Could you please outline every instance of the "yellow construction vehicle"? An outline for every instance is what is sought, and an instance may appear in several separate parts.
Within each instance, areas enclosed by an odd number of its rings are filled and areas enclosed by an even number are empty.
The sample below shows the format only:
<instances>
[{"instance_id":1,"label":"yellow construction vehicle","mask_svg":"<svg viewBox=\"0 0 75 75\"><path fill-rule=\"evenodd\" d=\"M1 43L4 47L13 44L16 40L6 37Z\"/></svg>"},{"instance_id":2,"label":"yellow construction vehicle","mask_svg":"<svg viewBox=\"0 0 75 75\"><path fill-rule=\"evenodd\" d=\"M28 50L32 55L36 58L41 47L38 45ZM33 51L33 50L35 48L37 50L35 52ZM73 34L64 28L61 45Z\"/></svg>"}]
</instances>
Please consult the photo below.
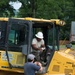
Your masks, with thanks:
<instances>
[{"instance_id":1,"label":"yellow construction vehicle","mask_svg":"<svg viewBox=\"0 0 75 75\"><path fill-rule=\"evenodd\" d=\"M31 54L31 46L32 38L36 35L33 35L39 31L42 31L44 35L45 44L47 48L47 51L50 50L50 53L45 55L44 58L48 59L46 60L47 64L44 66L43 67L43 71L41 72L36 72L37 75L75 75L75 51L69 48L69 47L63 50L60 50L59 45L59 37L60 27L65 25L65 22L59 19L52 19L48 20L44 19L40 19L27 17L28 18L0 18L0 75L24 75L24 71L23 67L25 62L27 62L27 56L30 52Z\"/></svg>"}]
</instances>

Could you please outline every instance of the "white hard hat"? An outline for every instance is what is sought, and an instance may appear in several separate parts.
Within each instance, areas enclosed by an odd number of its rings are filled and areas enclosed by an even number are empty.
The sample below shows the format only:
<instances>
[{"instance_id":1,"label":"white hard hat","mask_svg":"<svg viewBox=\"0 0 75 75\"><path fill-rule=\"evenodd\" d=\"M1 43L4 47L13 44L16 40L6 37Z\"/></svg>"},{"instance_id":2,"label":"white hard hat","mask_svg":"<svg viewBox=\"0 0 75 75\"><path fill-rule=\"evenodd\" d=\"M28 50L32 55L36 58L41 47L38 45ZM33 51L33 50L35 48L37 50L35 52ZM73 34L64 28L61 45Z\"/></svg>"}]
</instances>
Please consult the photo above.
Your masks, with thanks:
<instances>
[{"instance_id":1,"label":"white hard hat","mask_svg":"<svg viewBox=\"0 0 75 75\"><path fill-rule=\"evenodd\" d=\"M42 32L38 32L35 36L38 38L42 39L43 37L43 33Z\"/></svg>"}]
</instances>

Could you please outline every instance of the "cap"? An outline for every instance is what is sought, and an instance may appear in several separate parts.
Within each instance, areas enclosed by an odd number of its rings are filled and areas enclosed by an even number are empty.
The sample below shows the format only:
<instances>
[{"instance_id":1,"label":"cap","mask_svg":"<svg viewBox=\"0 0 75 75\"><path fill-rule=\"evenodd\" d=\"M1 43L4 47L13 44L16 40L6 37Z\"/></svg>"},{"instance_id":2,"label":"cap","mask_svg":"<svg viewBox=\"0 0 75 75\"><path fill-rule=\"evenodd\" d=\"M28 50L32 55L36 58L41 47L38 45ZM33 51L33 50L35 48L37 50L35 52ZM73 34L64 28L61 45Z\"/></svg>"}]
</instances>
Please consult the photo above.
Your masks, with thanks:
<instances>
[{"instance_id":1,"label":"cap","mask_svg":"<svg viewBox=\"0 0 75 75\"><path fill-rule=\"evenodd\" d=\"M35 57L35 55L31 54L29 54L27 58L28 59L33 60Z\"/></svg>"},{"instance_id":2,"label":"cap","mask_svg":"<svg viewBox=\"0 0 75 75\"><path fill-rule=\"evenodd\" d=\"M38 38L43 39L43 33L42 32L38 32L35 36Z\"/></svg>"}]
</instances>

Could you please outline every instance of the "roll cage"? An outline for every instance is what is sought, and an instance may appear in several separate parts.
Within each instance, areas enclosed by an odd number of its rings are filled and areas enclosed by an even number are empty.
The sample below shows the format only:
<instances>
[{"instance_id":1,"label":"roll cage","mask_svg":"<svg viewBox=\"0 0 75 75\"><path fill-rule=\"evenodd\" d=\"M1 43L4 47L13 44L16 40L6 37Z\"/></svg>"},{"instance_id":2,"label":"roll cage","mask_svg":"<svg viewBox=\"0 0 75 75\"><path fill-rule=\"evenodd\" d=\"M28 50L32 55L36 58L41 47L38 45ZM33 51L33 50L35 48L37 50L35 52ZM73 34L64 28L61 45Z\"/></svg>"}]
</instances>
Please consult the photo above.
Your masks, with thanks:
<instances>
[{"instance_id":1,"label":"roll cage","mask_svg":"<svg viewBox=\"0 0 75 75\"><path fill-rule=\"evenodd\" d=\"M20 52L25 55L27 56L30 52L31 54L31 46L32 38L36 36L35 35L38 31L42 31L44 35L45 44L48 50L49 49L51 50L51 54L49 59L48 60L48 64L47 64L45 72L46 72L49 64L52 58L55 51L55 50L59 50L59 36L60 26L63 26L64 24L64 22L60 20L54 20L56 19L50 20L37 19L33 18L23 18L18 19L6 19L8 20L4 19L3 21L0 21L0 30L1 28L0 33L0 38L2 42L0 42L0 50L1 48L4 52L5 49L7 58L9 65L10 68L16 67L14 68L20 68L23 66L15 66L12 64L11 63L9 56L9 51L14 52Z\"/></svg>"}]
</instances>

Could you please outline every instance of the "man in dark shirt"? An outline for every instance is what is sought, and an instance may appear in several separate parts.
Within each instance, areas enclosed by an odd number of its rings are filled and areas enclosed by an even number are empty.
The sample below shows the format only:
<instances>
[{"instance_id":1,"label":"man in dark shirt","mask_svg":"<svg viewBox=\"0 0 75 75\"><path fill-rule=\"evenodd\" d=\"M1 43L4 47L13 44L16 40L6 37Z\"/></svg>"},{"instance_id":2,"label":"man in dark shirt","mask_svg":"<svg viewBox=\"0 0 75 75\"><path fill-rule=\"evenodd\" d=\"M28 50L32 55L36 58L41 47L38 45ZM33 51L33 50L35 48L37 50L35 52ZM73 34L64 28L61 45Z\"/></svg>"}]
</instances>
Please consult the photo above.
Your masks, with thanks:
<instances>
[{"instance_id":1,"label":"man in dark shirt","mask_svg":"<svg viewBox=\"0 0 75 75\"><path fill-rule=\"evenodd\" d=\"M35 56L33 54L29 54L27 58L28 58L28 62L26 64L25 62L24 69L24 75L35 75L35 72L38 71L42 71L42 66L40 62L37 62L33 63L34 61Z\"/></svg>"}]
</instances>

